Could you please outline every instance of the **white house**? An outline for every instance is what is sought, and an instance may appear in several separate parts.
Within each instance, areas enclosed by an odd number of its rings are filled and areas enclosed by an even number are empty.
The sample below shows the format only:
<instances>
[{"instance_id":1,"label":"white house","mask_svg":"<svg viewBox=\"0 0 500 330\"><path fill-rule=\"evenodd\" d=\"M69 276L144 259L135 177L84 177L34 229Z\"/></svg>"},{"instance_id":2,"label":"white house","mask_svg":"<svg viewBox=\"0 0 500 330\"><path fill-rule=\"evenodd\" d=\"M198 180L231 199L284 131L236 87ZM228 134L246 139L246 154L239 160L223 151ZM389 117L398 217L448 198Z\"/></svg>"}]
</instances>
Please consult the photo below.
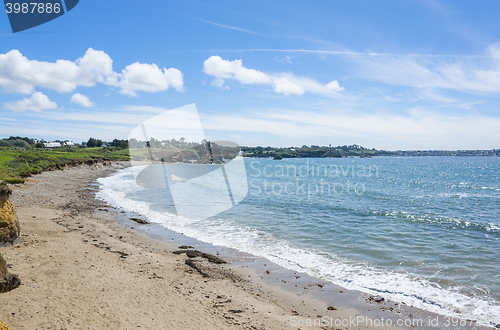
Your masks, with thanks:
<instances>
[{"instance_id":1,"label":"white house","mask_svg":"<svg viewBox=\"0 0 500 330\"><path fill-rule=\"evenodd\" d=\"M43 143L45 148L58 148L62 147L60 143L58 142L46 142L48 143Z\"/></svg>"}]
</instances>

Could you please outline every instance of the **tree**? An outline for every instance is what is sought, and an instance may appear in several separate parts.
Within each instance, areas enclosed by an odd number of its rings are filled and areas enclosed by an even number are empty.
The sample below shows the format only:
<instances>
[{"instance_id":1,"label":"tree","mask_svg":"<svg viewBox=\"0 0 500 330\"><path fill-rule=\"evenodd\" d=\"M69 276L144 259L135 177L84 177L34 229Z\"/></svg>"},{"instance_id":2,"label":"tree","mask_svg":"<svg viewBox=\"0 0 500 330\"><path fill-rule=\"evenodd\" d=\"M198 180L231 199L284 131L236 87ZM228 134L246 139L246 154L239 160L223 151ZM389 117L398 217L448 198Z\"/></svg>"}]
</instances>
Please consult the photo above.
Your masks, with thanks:
<instances>
[{"instance_id":1,"label":"tree","mask_svg":"<svg viewBox=\"0 0 500 330\"><path fill-rule=\"evenodd\" d=\"M96 146L96 139L95 139L91 137L86 144L87 147L92 148Z\"/></svg>"},{"instance_id":2,"label":"tree","mask_svg":"<svg viewBox=\"0 0 500 330\"><path fill-rule=\"evenodd\" d=\"M124 149L128 148L128 141L126 140L122 140L114 139L111 145L119 149Z\"/></svg>"},{"instance_id":3,"label":"tree","mask_svg":"<svg viewBox=\"0 0 500 330\"><path fill-rule=\"evenodd\" d=\"M13 138L12 137L8 139L4 139L0 140L0 147L16 147L28 149L32 147L32 145L28 143L25 139L19 138L21 139Z\"/></svg>"},{"instance_id":4,"label":"tree","mask_svg":"<svg viewBox=\"0 0 500 330\"><path fill-rule=\"evenodd\" d=\"M91 148L95 147L99 147L102 146L103 142L102 140L90 137L87 143L87 147Z\"/></svg>"},{"instance_id":5,"label":"tree","mask_svg":"<svg viewBox=\"0 0 500 330\"><path fill-rule=\"evenodd\" d=\"M34 145L34 140L27 137L23 137L17 136L16 137L12 136L8 138L9 141L16 140L22 140L31 145Z\"/></svg>"}]
</instances>

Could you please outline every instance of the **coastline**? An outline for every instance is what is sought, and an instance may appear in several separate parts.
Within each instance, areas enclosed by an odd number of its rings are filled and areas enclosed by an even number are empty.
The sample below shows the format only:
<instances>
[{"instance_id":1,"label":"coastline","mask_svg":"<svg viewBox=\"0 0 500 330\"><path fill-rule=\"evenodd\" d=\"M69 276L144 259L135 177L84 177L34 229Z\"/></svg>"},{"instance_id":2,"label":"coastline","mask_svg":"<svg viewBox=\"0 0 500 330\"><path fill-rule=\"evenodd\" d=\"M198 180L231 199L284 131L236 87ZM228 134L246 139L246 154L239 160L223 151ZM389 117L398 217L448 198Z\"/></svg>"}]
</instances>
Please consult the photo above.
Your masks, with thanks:
<instances>
[{"instance_id":1,"label":"coastline","mask_svg":"<svg viewBox=\"0 0 500 330\"><path fill-rule=\"evenodd\" d=\"M470 323L464 327L448 326L444 317L392 302L373 302L367 295L349 291L303 274L298 278L291 272L264 260L228 249L221 250L221 257L230 263L222 265L209 264L205 261L198 263L208 269L209 277L205 277L184 262L189 259L185 254L173 254L183 242L155 238L155 231L163 230L152 225L142 225L131 222L128 214L94 198L97 178L108 175L123 167L124 163L114 163L109 166L99 164L78 166L64 171L45 172L30 179L23 185L14 185L13 202L20 219L22 236L19 245L2 249L11 271L20 275L23 283L20 288L0 296L0 319L14 329L97 329L106 327L117 329L199 329L266 329L299 328L300 321L328 318L343 320L369 318L373 322L323 325L309 327L304 323L304 329L491 329ZM423 319L423 326L396 326L397 320ZM214 253L210 246L195 241L192 245L203 252ZM373 320L394 320L391 327ZM440 320L436 327L427 325L427 320ZM290 320L296 320L297 326L293 326ZM336 310L327 310L332 305Z\"/></svg>"}]
</instances>

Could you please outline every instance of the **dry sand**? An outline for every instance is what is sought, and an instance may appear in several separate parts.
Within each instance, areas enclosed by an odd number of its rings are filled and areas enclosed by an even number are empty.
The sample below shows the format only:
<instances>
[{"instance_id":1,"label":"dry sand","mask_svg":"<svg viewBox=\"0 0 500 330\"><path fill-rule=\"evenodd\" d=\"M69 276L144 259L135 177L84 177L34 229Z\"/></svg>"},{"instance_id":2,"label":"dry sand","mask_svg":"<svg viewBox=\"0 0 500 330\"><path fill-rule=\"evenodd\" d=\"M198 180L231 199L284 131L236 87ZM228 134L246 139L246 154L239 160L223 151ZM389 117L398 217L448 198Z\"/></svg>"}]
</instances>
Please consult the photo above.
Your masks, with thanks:
<instances>
[{"instance_id":1,"label":"dry sand","mask_svg":"<svg viewBox=\"0 0 500 330\"><path fill-rule=\"evenodd\" d=\"M398 318L412 319L418 314L423 318L433 316L409 307L405 309L399 304L366 302L366 297L358 293L338 293L329 297L329 301L319 300L308 294L298 294L277 285L269 285L260 271L246 266L217 265L199 257L192 259L183 254L171 253L178 250L178 244L157 240L116 220L122 213L94 198L96 178L108 175L124 165L116 164L105 166L98 164L60 171L48 172L35 176L23 185L15 185L12 198L20 219L22 236L20 245L0 249L9 265L9 271L22 277L22 285L16 290L0 295L0 318L14 330L21 329L281 329L300 329L289 320L311 320L326 316L339 320L350 319L365 315L373 318L392 317L395 325ZM306 329L435 329L427 326L404 327L368 326L364 323L355 325L300 327ZM205 276L184 262L188 259L192 260ZM337 310L327 310L328 304L334 304Z\"/></svg>"}]
</instances>

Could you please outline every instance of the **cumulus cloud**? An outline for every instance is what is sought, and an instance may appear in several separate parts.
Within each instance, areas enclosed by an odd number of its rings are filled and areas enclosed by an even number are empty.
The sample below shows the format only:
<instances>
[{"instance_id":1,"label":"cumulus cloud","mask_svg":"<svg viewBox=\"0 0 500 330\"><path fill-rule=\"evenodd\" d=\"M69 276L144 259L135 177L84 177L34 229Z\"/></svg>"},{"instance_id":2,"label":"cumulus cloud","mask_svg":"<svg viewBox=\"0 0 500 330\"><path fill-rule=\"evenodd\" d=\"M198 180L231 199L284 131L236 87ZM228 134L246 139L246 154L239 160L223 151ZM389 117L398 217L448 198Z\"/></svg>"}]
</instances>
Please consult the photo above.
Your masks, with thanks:
<instances>
[{"instance_id":1,"label":"cumulus cloud","mask_svg":"<svg viewBox=\"0 0 500 330\"><path fill-rule=\"evenodd\" d=\"M83 56L74 61L64 60L58 60L54 62L31 60L24 56L19 51L14 49L5 54L0 54L0 85L5 93L13 93L30 94L34 92L37 87L41 87L51 89L61 93L68 93L74 91L78 86L92 87L99 83L107 85L119 87L121 93L132 96L136 96L136 91L156 92L163 91L171 87L179 91L183 90L183 75L178 69L173 68L161 70L156 64L147 64L135 63L128 66L120 73L113 72L113 61L109 55L104 52L89 48Z\"/></svg>"},{"instance_id":2,"label":"cumulus cloud","mask_svg":"<svg viewBox=\"0 0 500 330\"><path fill-rule=\"evenodd\" d=\"M183 81L183 75L181 71L175 68L166 69L166 68L161 69L155 64L149 64L133 63L125 68L119 76L119 81L115 84L121 88L121 93L136 97L136 91L156 92L163 91L171 87L175 88L178 92L184 90Z\"/></svg>"},{"instance_id":3,"label":"cumulus cloud","mask_svg":"<svg viewBox=\"0 0 500 330\"><path fill-rule=\"evenodd\" d=\"M41 112L45 109L55 109L58 107L56 103L51 101L47 96L40 92L35 92L30 98L26 98L20 101L8 102L3 103L4 108L18 112L25 112L29 111L34 112Z\"/></svg>"},{"instance_id":4,"label":"cumulus cloud","mask_svg":"<svg viewBox=\"0 0 500 330\"><path fill-rule=\"evenodd\" d=\"M112 73L112 60L106 53L89 48L84 56L75 61L59 60L53 63L34 60L30 60L24 56L17 50L13 50L5 54L0 54L0 84L4 92L11 93L31 94L37 86L51 89L61 93L70 92L79 86L90 87L94 86L98 82L104 82L106 77Z\"/></svg>"},{"instance_id":5,"label":"cumulus cloud","mask_svg":"<svg viewBox=\"0 0 500 330\"><path fill-rule=\"evenodd\" d=\"M88 97L79 93L75 93L71 98L71 102L79 105L85 107L91 107L95 106L95 103L90 101Z\"/></svg>"},{"instance_id":6,"label":"cumulus cloud","mask_svg":"<svg viewBox=\"0 0 500 330\"><path fill-rule=\"evenodd\" d=\"M203 71L208 74L214 77L212 85L222 88L228 88L224 86L225 80L230 79L236 80L242 84L260 84L271 85L276 93L287 95L302 95L307 92L329 95L337 94L345 89L339 85L338 81L332 81L325 86L312 79L301 77L297 77L293 74L287 73L272 74L262 72L257 70L244 67L241 60L237 60L231 61L222 59L220 56L212 56L204 61Z\"/></svg>"},{"instance_id":7,"label":"cumulus cloud","mask_svg":"<svg viewBox=\"0 0 500 330\"><path fill-rule=\"evenodd\" d=\"M342 86L341 88L340 85L337 80L333 81L332 81L326 85L326 89L329 90L337 92L344 90Z\"/></svg>"},{"instance_id":8,"label":"cumulus cloud","mask_svg":"<svg viewBox=\"0 0 500 330\"><path fill-rule=\"evenodd\" d=\"M301 95L305 93L304 88L285 77L277 79L273 82L274 88L273 86L275 93L280 93L286 95L294 94L295 95Z\"/></svg>"},{"instance_id":9,"label":"cumulus cloud","mask_svg":"<svg viewBox=\"0 0 500 330\"><path fill-rule=\"evenodd\" d=\"M218 79L235 79L244 84L255 84L268 83L271 81L269 77L262 72L252 69L245 68L242 63L242 60L236 60L232 61L224 60L218 56L212 56L204 62L204 72L217 78Z\"/></svg>"}]
</instances>

